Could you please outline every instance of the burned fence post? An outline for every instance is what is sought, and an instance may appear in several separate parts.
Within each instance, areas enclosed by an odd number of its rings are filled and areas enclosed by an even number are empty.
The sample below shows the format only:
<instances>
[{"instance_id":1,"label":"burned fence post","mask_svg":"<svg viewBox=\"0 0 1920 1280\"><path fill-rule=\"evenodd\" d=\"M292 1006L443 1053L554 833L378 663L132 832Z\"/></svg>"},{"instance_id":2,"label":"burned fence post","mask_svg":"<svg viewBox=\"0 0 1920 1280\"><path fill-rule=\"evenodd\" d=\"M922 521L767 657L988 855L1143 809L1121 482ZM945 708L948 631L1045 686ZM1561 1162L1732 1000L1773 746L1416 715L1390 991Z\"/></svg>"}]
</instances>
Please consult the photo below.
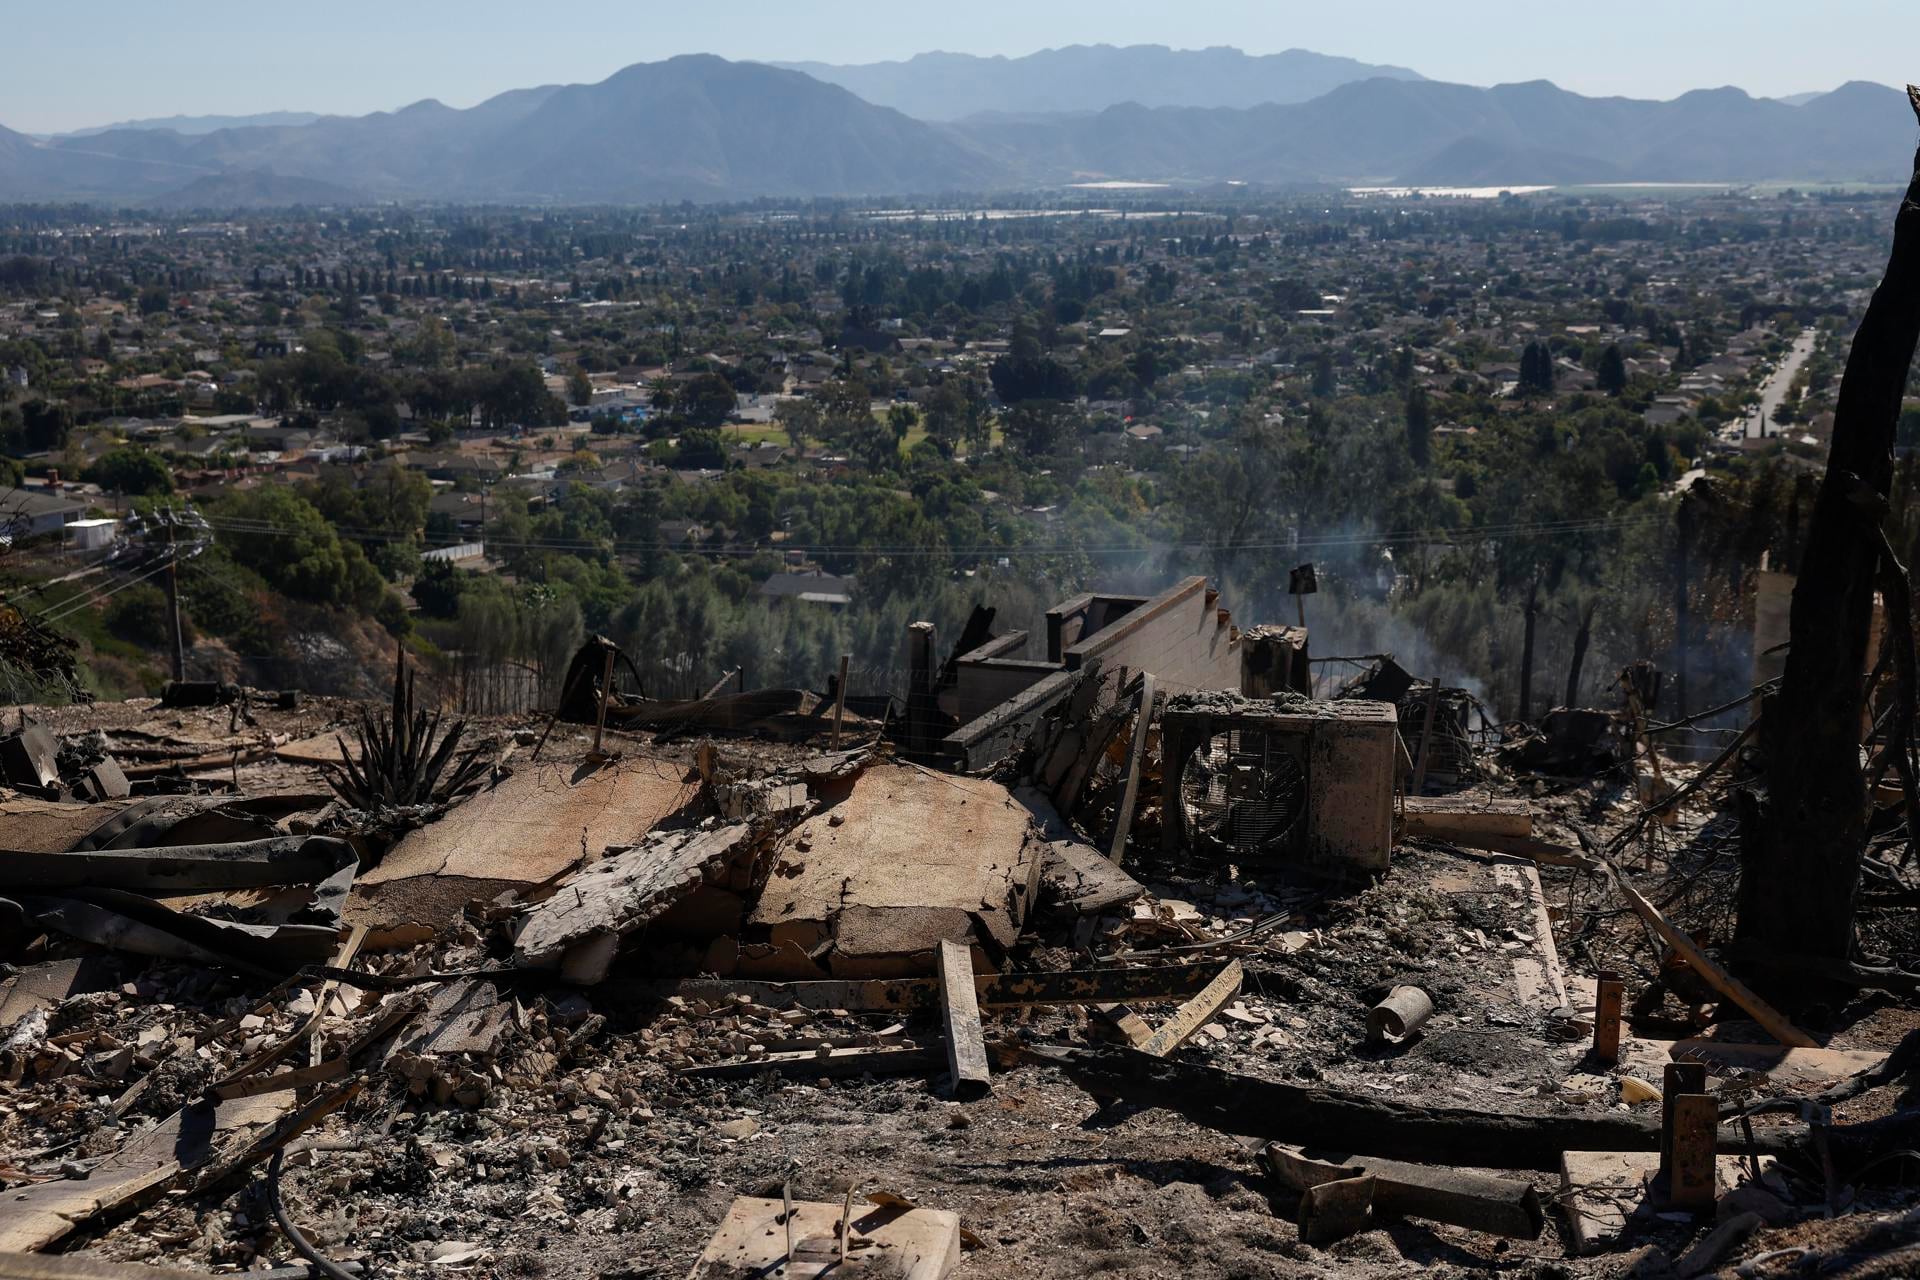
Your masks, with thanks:
<instances>
[{"instance_id":1,"label":"burned fence post","mask_svg":"<svg viewBox=\"0 0 1920 1280\"><path fill-rule=\"evenodd\" d=\"M1596 1003L1592 1052L1596 1059L1603 1062L1616 1062L1619 1054L1624 986L1618 975L1611 972L1600 973L1596 985Z\"/></svg>"}]
</instances>

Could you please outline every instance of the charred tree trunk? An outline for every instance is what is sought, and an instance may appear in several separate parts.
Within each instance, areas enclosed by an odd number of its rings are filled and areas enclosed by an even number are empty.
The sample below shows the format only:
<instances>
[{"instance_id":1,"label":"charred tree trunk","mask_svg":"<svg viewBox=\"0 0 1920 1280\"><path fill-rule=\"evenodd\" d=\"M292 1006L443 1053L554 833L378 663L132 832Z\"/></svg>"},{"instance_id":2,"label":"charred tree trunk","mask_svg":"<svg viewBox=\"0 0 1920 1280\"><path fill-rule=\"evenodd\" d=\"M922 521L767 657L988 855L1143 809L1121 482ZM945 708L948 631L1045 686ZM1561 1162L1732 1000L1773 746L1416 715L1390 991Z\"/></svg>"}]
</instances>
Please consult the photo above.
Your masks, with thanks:
<instances>
[{"instance_id":1,"label":"charred tree trunk","mask_svg":"<svg viewBox=\"0 0 1920 1280\"><path fill-rule=\"evenodd\" d=\"M1530 584L1525 606L1522 659L1519 696L1518 718L1523 721L1530 720L1532 716L1532 679L1537 610L1538 582L1537 578Z\"/></svg>"},{"instance_id":2,"label":"charred tree trunk","mask_svg":"<svg viewBox=\"0 0 1920 1280\"><path fill-rule=\"evenodd\" d=\"M1589 601L1580 608L1579 621L1573 640L1563 705L1569 708L1579 706L1578 695L1584 661L1590 644L1592 625L1597 606L1597 602Z\"/></svg>"},{"instance_id":3,"label":"charred tree trunk","mask_svg":"<svg viewBox=\"0 0 1920 1280\"><path fill-rule=\"evenodd\" d=\"M1688 554L1691 529L1690 494L1683 492L1678 499L1676 515L1675 616L1674 654L1675 719L1685 719L1688 709L1688 657L1690 641L1689 574Z\"/></svg>"},{"instance_id":4,"label":"charred tree trunk","mask_svg":"<svg viewBox=\"0 0 1920 1280\"><path fill-rule=\"evenodd\" d=\"M1865 790L1859 757L1870 624L1884 544L1879 528L1892 478L1892 449L1909 368L1920 339L1920 155L1916 155L1914 177L1897 215L1889 264L1854 338L1838 396L1830 455L1809 523L1791 608L1790 645L1782 687L1766 701L1762 729L1769 792L1758 821L1743 824L1742 875L1738 900L1738 939L1753 946L1843 961L1850 955L1854 901L1865 834ZM1910 102L1920 117L1920 88L1909 87Z\"/></svg>"}]
</instances>

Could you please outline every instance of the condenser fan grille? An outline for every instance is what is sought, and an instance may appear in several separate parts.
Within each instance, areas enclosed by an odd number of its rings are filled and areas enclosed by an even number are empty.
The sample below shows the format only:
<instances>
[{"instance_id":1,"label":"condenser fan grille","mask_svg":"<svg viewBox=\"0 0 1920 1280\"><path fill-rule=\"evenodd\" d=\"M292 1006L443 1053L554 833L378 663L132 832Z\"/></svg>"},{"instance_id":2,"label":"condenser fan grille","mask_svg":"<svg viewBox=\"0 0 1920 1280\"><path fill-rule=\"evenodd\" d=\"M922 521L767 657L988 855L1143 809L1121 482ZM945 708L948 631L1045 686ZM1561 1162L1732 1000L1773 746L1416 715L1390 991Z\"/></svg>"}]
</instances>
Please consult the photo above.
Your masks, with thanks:
<instances>
[{"instance_id":1,"label":"condenser fan grille","mask_svg":"<svg viewBox=\"0 0 1920 1280\"><path fill-rule=\"evenodd\" d=\"M1297 735L1237 729L1216 733L1192 752L1180 776L1180 794L1187 831L1195 844L1238 855L1265 855L1288 851L1305 831L1307 778L1303 757L1304 741Z\"/></svg>"}]
</instances>

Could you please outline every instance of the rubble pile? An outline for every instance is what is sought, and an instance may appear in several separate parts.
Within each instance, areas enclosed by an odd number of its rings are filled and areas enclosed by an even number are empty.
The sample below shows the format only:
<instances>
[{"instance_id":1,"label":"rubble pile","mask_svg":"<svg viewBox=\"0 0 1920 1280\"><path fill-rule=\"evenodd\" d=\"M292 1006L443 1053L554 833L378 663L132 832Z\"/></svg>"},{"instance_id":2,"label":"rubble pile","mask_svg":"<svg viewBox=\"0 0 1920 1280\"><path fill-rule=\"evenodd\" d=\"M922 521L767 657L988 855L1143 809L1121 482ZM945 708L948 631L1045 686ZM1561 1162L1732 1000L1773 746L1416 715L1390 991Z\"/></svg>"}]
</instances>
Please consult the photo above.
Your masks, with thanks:
<instances>
[{"instance_id":1,"label":"rubble pile","mask_svg":"<svg viewBox=\"0 0 1920 1280\"><path fill-rule=\"evenodd\" d=\"M1836 1011L1817 1029L1789 1022L1722 967L1711 897L1729 824L1726 771L1668 760L1650 807L1637 754L1588 755L1605 732L1538 756L1482 747L1432 795L1409 795L1423 736L1385 699L1159 690L1152 675L1093 662L1074 672L990 777L902 761L874 718L745 724L729 735L703 710L472 723L444 788L383 787L367 770L418 770L446 738L408 728L418 751L366 752L421 713L322 701L226 703L42 710L12 752L36 773L0 794L0 1271L24 1253L206 1273L408 1275L1388 1275L1428 1266L1546 1275L1693 1274L1782 1248L1846 1252L1907 1209L1898 1179L1916 1128L1891 1095L1917 1055L1899 1004ZM113 757L162 766L104 797L73 783Z\"/></svg>"}]
</instances>

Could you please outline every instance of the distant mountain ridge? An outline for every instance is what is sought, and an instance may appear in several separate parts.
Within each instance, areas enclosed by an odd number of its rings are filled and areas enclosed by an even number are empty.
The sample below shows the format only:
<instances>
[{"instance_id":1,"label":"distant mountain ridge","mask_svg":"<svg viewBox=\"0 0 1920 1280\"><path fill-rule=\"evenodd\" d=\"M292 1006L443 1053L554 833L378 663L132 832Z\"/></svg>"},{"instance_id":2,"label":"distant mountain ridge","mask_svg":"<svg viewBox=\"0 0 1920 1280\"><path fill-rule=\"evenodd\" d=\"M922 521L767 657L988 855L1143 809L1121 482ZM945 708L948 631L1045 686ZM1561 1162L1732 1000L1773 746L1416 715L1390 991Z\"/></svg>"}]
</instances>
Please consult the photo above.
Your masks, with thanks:
<instances>
[{"instance_id":1,"label":"distant mountain ridge","mask_svg":"<svg viewBox=\"0 0 1920 1280\"><path fill-rule=\"evenodd\" d=\"M325 117L308 125L226 129L195 137L164 130L121 129L37 148L19 134L11 148L0 138L0 198L42 198L59 187L80 198L107 195L109 163L120 163L118 196L135 199L223 173L244 171L324 182L378 199L618 202L927 191L993 184L1005 175L971 148L936 128L797 73L698 54L628 67L599 83L513 90L461 111L432 100L362 117Z\"/></svg>"},{"instance_id":2,"label":"distant mountain ridge","mask_svg":"<svg viewBox=\"0 0 1920 1280\"><path fill-rule=\"evenodd\" d=\"M1416 71L1294 49L1271 55L1251 55L1231 46L1182 51L1158 45L1074 45L1014 58L931 52L900 61L855 65L797 62L772 63L845 88L868 101L929 121L959 121L984 113L1027 115L1039 113L1092 112L1129 102L1154 107L1246 108L1269 103L1296 103L1314 99L1346 83L1372 78L1423 79Z\"/></svg>"},{"instance_id":3,"label":"distant mountain ridge","mask_svg":"<svg viewBox=\"0 0 1920 1280\"><path fill-rule=\"evenodd\" d=\"M1237 108L1155 107L1133 102L1074 113L1000 112L934 125L792 70L695 55L631 66L596 84L544 86L507 92L464 110L427 99L392 112L190 134L168 129L121 129L44 144L0 127L0 201L69 200L201 208L403 200L533 203L629 203L855 196L932 197L1113 180L1288 185L1552 185L1614 182L1901 181L1915 141L1904 94L1858 81L1794 106L1728 88L1696 91L1667 102L1582 97L1541 81L1484 88L1384 76L1348 82L1306 102Z\"/></svg>"},{"instance_id":4,"label":"distant mountain ridge","mask_svg":"<svg viewBox=\"0 0 1920 1280\"><path fill-rule=\"evenodd\" d=\"M1915 132L1904 93L1859 81L1796 106L1750 96L1738 89L1698 90L1667 102L1580 96L1543 81L1478 88L1441 82L1375 79L1348 84L1307 103L1234 110L1118 106L1089 117L971 122L959 127L976 147L1032 183L1093 180L1236 181L1301 184L1544 185L1619 182L1897 181L1910 172Z\"/></svg>"},{"instance_id":5,"label":"distant mountain ridge","mask_svg":"<svg viewBox=\"0 0 1920 1280\"><path fill-rule=\"evenodd\" d=\"M181 115L125 121L55 134L53 138L81 138L117 130L168 130L185 135L198 135L230 128L292 126L310 124L324 117L319 113L287 111L278 111L243 115L209 115L195 116Z\"/></svg>"}]
</instances>

